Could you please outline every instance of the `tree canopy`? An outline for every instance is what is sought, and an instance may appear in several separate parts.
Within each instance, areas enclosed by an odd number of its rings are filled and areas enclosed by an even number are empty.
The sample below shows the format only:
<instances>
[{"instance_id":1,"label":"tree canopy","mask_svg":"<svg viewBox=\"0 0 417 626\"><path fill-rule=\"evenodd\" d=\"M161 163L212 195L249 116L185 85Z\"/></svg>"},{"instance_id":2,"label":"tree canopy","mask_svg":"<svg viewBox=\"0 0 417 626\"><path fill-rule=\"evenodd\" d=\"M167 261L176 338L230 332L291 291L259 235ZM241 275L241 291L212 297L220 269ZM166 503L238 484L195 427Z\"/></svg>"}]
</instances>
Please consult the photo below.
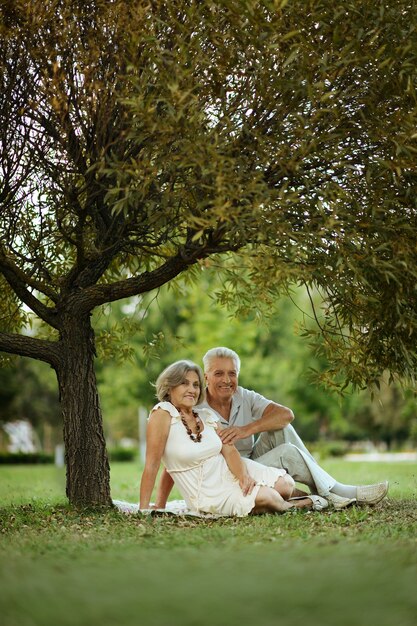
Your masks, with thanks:
<instances>
[{"instance_id":1,"label":"tree canopy","mask_svg":"<svg viewBox=\"0 0 417 626\"><path fill-rule=\"evenodd\" d=\"M318 285L328 301L327 339L338 367L345 366L349 378L359 383L374 379L385 368L399 375L412 376L416 365L416 204L415 183L416 125L416 20L411 2L358 1L348 2L227 0L222 2L30 1L2 4L1 49L2 94L1 119L1 231L2 317L4 330L20 327L19 307L22 301L53 328L59 328L57 310L63 298L88 311L102 303L151 289L213 253L245 249L243 263L252 268L250 283L239 296L250 307L292 281Z\"/></svg>"}]
</instances>

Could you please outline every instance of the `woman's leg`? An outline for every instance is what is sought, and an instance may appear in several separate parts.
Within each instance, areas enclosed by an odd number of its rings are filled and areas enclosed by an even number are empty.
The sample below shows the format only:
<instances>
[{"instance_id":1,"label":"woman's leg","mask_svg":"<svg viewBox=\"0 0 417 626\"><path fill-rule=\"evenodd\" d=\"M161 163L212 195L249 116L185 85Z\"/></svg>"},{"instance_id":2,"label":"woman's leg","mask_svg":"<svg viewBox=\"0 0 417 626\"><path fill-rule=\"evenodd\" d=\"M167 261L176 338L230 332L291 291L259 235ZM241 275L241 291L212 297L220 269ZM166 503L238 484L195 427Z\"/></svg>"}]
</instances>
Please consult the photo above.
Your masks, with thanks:
<instances>
[{"instance_id":1,"label":"woman's leg","mask_svg":"<svg viewBox=\"0 0 417 626\"><path fill-rule=\"evenodd\" d=\"M295 482L293 478L288 474L279 478L274 485L274 489L286 500L288 500L293 497L300 497L305 496L307 499L310 494L295 487Z\"/></svg>"},{"instance_id":2,"label":"woman's leg","mask_svg":"<svg viewBox=\"0 0 417 626\"><path fill-rule=\"evenodd\" d=\"M294 495L295 483L293 479L289 474L285 474L285 475L278 478L274 485L274 489L281 495L284 500L288 500L290 498Z\"/></svg>"},{"instance_id":3,"label":"woman's leg","mask_svg":"<svg viewBox=\"0 0 417 626\"><path fill-rule=\"evenodd\" d=\"M252 510L253 513L284 512L293 508L312 508L313 504L311 499L307 497L299 500L296 500L290 503L285 500L278 491L271 487L261 486L255 500L255 506Z\"/></svg>"}]
</instances>

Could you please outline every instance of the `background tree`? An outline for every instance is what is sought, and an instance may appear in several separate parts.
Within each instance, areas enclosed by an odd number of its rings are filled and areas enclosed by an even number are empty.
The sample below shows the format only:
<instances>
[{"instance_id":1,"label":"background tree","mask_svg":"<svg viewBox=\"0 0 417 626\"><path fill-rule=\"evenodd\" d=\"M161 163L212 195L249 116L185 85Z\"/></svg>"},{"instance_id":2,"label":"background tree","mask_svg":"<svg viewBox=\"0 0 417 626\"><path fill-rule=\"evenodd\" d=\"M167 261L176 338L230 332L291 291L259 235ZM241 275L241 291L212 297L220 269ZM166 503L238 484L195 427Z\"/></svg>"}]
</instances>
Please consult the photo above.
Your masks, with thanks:
<instances>
[{"instance_id":1,"label":"background tree","mask_svg":"<svg viewBox=\"0 0 417 626\"><path fill-rule=\"evenodd\" d=\"M62 424L55 376L44 362L15 357L7 367L0 368L0 426L4 423L17 420L28 420L35 429L39 443L44 451L53 452L56 444L62 442Z\"/></svg>"},{"instance_id":2,"label":"background tree","mask_svg":"<svg viewBox=\"0 0 417 626\"><path fill-rule=\"evenodd\" d=\"M304 288L292 289L291 295L280 298L267 325L253 313L237 318L218 305L214 294L222 287L219 277L203 271L198 284L181 285L179 290L172 288L172 283L141 297L107 305L95 314L94 325L96 329L99 360L97 372L107 437L114 441L126 436L138 438L138 407L149 410L155 402L155 390L152 384L165 366L179 358L190 358L199 363L206 350L218 344L233 347L242 356L241 384L294 409L297 430L305 441L345 439L351 441L365 439L378 443L389 440L397 447L412 439L413 420L417 419L415 394L401 388L399 383L388 384L386 375L381 378L380 389L353 390L349 386L341 396L319 382L329 365L324 356L302 337L302 328L314 327L315 323L308 295ZM315 307L320 308L318 295L314 294Z\"/></svg>"},{"instance_id":3,"label":"background tree","mask_svg":"<svg viewBox=\"0 0 417 626\"><path fill-rule=\"evenodd\" d=\"M224 0L220 2L96 0L7 0L1 5L0 208L0 270L3 290L0 350L47 361L57 373L64 427L67 462L67 495L74 504L110 504L109 474L94 367L95 345L90 313L99 305L150 291L214 257L213 264L228 273L222 303L237 298L240 311L267 304L291 281L319 285L326 297L325 322L321 326L336 363L356 385L375 378L383 369L412 378L416 363L416 258L415 127L416 17L408 0L389 5L361 0L349 2ZM51 332L39 338L19 334L26 311L30 309ZM242 250L241 257L223 260L222 254Z\"/></svg>"},{"instance_id":4,"label":"background tree","mask_svg":"<svg viewBox=\"0 0 417 626\"><path fill-rule=\"evenodd\" d=\"M152 384L165 366L179 358L190 358L201 364L202 354L215 345L227 345L237 350L243 360L239 383L295 410L297 421L297 431L308 441L316 440L321 435L321 425L327 425L326 435L330 437L348 430L347 416L351 417L352 398L348 395L343 400L314 383L312 369L321 372L327 365L323 358L318 359L309 344L295 333L310 306L305 292L300 289L294 291L291 296L280 299L267 326L253 314L236 318L217 305L214 294L221 286L217 277L204 272L197 285L181 285L181 298L176 290L166 286L134 302L114 304L96 316L97 344L100 358L97 373L104 417L108 434L117 439L124 435L137 437L137 410L139 406L149 410L155 401L155 390Z\"/></svg>"}]
</instances>

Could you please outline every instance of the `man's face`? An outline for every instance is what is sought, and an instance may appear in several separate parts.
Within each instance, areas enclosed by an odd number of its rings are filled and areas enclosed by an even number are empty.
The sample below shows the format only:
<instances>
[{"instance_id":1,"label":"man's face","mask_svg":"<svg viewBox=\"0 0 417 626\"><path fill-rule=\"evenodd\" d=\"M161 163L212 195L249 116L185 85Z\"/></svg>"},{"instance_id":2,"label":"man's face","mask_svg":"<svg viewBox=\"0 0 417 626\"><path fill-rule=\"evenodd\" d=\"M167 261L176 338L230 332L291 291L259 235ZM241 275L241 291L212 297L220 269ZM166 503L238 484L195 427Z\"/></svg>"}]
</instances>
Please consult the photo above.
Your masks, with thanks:
<instances>
[{"instance_id":1,"label":"man's face","mask_svg":"<svg viewBox=\"0 0 417 626\"><path fill-rule=\"evenodd\" d=\"M210 363L209 369L205 374L205 378L207 385L208 392L211 398L216 400L223 401L231 399L237 388L238 384L238 375L235 362L232 358L226 358L215 358Z\"/></svg>"}]
</instances>

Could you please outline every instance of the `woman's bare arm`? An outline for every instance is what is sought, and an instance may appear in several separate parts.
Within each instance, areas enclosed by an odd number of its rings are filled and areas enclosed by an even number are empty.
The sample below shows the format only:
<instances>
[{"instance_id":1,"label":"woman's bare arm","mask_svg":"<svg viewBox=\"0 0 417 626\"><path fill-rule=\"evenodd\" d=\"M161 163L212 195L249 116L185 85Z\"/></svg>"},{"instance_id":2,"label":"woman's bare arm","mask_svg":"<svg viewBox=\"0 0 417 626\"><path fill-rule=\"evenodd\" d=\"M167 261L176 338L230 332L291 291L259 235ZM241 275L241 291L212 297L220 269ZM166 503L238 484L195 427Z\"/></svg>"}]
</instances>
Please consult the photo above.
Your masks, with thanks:
<instances>
[{"instance_id":1,"label":"woman's bare arm","mask_svg":"<svg viewBox=\"0 0 417 626\"><path fill-rule=\"evenodd\" d=\"M164 467L162 472L157 490L156 501L155 506L162 509L165 508L167 501L172 489L174 482L171 476Z\"/></svg>"},{"instance_id":2,"label":"woman's bare arm","mask_svg":"<svg viewBox=\"0 0 417 626\"><path fill-rule=\"evenodd\" d=\"M256 484L253 478L249 474L245 464L235 446L230 444L223 444L221 452L225 459L230 471L238 480L243 493L245 496L251 493Z\"/></svg>"},{"instance_id":3,"label":"woman's bare arm","mask_svg":"<svg viewBox=\"0 0 417 626\"><path fill-rule=\"evenodd\" d=\"M153 490L170 429L171 417L168 412L161 409L156 409L150 416L147 428L146 438L147 444L145 466L142 476L140 487L140 500L139 509L148 509Z\"/></svg>"}]
</instances>

